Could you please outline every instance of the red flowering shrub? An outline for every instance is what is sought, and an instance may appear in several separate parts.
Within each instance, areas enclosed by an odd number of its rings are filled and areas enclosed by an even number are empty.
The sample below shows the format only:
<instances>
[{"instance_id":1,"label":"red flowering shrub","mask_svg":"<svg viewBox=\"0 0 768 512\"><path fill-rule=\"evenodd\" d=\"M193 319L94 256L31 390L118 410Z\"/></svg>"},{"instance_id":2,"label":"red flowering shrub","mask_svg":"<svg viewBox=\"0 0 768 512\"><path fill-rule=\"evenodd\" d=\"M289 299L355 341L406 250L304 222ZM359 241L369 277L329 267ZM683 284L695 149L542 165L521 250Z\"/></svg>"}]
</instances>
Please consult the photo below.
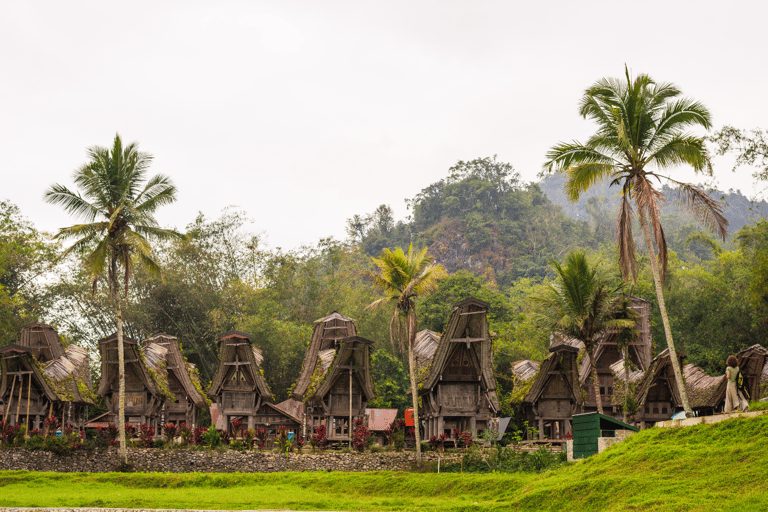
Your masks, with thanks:
<instances>
[{"instance_id":1,"label":"red flowering shrub","mask_svg":"<svg viewBox=\"0 0 768 512\"><path fill-rule=\"evenodd\" d=\"M328 444L327 433L325 425L320 425L314 429L314 433L311 437L310 443L311 443L313 447L317 447L322 449Z\"/></svg>"},{"instance_id":2,"label":"red flowering shrub","mask_svg":"<svg viewBox=\"0 0 768 512\"><path fill-rule=\"evenodd\" d=\"M143 448L151 448L155 432L155 428L149 425L145 424L141 424L140 429L139 446Z\"/></svg>"}]
</instances>

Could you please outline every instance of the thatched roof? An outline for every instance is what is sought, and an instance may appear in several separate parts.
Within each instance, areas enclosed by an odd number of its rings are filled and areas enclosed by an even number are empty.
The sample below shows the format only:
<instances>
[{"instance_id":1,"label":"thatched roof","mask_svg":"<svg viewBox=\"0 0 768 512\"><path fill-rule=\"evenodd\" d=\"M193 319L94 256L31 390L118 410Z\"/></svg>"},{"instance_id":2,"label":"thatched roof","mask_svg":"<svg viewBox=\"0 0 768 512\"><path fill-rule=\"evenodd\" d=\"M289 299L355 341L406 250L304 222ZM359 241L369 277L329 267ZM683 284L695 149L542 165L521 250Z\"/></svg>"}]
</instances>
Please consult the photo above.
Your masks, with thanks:
<instances>
[{"instance_id":1,"label":"thatched roof","mask_svg":"<svg viewBox=\"0 0 768 512\"><path fill-rule=\"evenodd\" d=\"M357 336L351 336L338 340L338 348L333 351L329 349L322 351L317 360L316 366L305 394L305 400L316 401L322 399L329 391L333 384L340 375L350 369L354 369L361 388L368 401L376 397L370 365L370 348L373 344L373 341Z\"/></svg>"},{"instance_id":2,"label":"thatched roof","mask_svg":"<svg viewBox=\"0 0 768 512\"><path fill-rule=\"evenodd\" d=\"M414 355L416 366L416 371L417 375L422 375L424 369L428 367L439 344L440 337L439 333L425 329L416 334L414 346ZM426 378L426 373L423 377Z\"/></svg>"},{"instance_id":3,"label":"thatched roof","mask_svg":"<svg viewBox=\"0 0 768 512\"><path fill-rule=\"evenodd\" d=\"M327 371L332 361L340 340L344 338L357 335L354 320L335 311L328 315L315 321L313 332L304 360L301 372L293 389L292 396L295 400L304 400L307 396L307 391L319 366L323 374Z\"/></svg>"},{"instance_id":4,"label":"thatched roof","mask_svg":"<svg viewBox=\"0 0 768 512\"><path fill-rule=\"evenodd\" d=\"M35 322L23 326L18 336L19 344L6 347L0 352L17 355L26 360L25 365L33 374L46 395L52 400L90 405L95 403L96 397L93 392L88 354L86 350L75 345L70 345L66 349L56 330L51 325ZM41 371L39 363L45 363Z\"/></svg>"},{"instance_id":5,"label":"thatched roof","mask_svg":"<svg viewBox=\"0 0 768 512\"><path fill-rule=\"evenodd\" d=\"M130 337L123 336L124 358L127 373L131 369L139 378L147 390L154 396L175 399L173 395L168 388L168 378L165 366L165 355L168 351L164 348L153 344L140 349L138 342ZM111 382L118 377L118 358L117 333L98 341L101 357L102 376L97 391L99 395L104 396L109 393Z\"/></svg>"},{"instance_id":6,"label":"thatched roof","mask_svg":"<svg viewBox=\"0 0 768 512\"><path fill-rule=\"evenodd\" d=\"M213 378L207 395L212 398L217 397L221 392L226 378L236 365L244 367L252 383L252 389L258 392L265 400L271 400L272 394L262 373L261 366L263 358L260 350L251 344L251 335L241 331L230 331L221 335L218 340L220 361L217 371Z\"/></svg>"},{"instance_id":7,"label":"thatched roof","mask_svg":"<svg viewBox=\"0 0 768 512\"><path fill-rule=\"evenodd\" d=\"M424 393L429 392L438 382L451 354L458 343L466 343L467 347L476 359L480 369L482 386L487 395L492 408L498 411L500 407L496 391L497 385L493 370L493 360L492 341L487 318L487 314L490 304L484 301L471 297L458 303L452 312L444 332L441 337L431 359L429 366L424 368L417 378L420 382Z\"/></svg>"},{"instance_id":8,"label":"thatched roof","mask_svg":"<svg viewBox=\"0 0 768 512\"><path fill-rule=\"evenodd\" d=\"M682 402L678 388L675 382L671 364L671 359L669 349L665 349L652 360L648 369L644 374L637 387L635 396L639 409L644 405L647 395L652 386L658 385L657 380L663 379L669 383L674 407L682 407ZM678 351L678 358L682 367L684 356Z\"/></svg>"},{"instance_id":9,"label":"thatched roof","mask_svg":"<svg viewBox=\"0 0 768 512\"><path fill-rule=\"evenodd\" d=\"M624 359L622 359L609 366L614 375L615 380L625 381L626 380L625 376ZM629 381L633 383L639 382L642 378L644 374L643 370L639 369L630 370L629 377Z\"/></svg>"},{"instance_id":10,"label":"thatched roof","mask_svg":"<svg viewBox=\"0 0 768 512\"><path fill-rule=\"evenodd\" d=\"M512 363L512 373L516 383L523 383L535 377L535 376L539 369L541 362L530 360L521 360Z\"/></svg>"},{"instance_id":11,"label":"thatched roof","mask_svg":"<svg viewBox=\"0 0 768 512\"><path fill-rule=\"evenodd\" d=\"M726 376L722 375L714 377L708 375L700 368L692 364L687 364L683 369L683 374L686 390L691 408L695 409L700 408L714 408L718 406L720 402L724 401L727 384Z\"/></svg>"},{"instance_id":12,"label":"thatched roof","mask_svg":"<svg viewBox=\"0 0 768 512\"><path fill-rule=\"evenodd\" d=\"M550 379L564 377L571 398L576 403L582 403L582 396L580 384L576 374L576 357L578 352L574 347L564 346L560 346L558 350L551 352L547 358L539 365L529 389L522 402L531 404L537 401L545 390Z\"/></svg>"},{"instance_id":13,"label":"thatched roof","mask_svg":"<svg viewBox=\"0 0 768 512\"><path fill-rule=\"evenodd\" d=\"M180 343L176 337L165 334L156 334L143 342L147 364L156 368L160 367L161 352L163 352L164 371L179 383L190 402L201 409L209 405L209 401L203 392L198 372L194 364L186 362L181 350Z\"/></svg>"},{"instance_id":14,"label":"thatched roof","mask_svg":"<svg viewBox=\"0 0 768 512\"><path fill-rule=\"evenodd\" d=\"M57 359L63 356L65 351L64 346L56 330L50 325L38 322L35 322L24 325L18 335L18 345L29 349L38 362L44 363L51 360Z\"/></svg>"}]
</instances>

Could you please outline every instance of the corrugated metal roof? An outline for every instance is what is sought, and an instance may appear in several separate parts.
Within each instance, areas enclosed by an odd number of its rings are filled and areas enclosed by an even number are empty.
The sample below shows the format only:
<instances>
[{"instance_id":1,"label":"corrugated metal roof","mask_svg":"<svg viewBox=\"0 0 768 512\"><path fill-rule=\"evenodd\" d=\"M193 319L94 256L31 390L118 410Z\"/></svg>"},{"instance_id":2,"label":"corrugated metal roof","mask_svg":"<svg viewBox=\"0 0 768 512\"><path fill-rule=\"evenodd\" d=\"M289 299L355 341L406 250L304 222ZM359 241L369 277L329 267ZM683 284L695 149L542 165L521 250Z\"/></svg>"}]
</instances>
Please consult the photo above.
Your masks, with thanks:
<instances>
[{"instance_id":1,"label":"corrugated metal roof","mask_svg":"<svg viewBox=\"0 0 768 512\"><path fill-rule=\"evenodd\" d=\"M304 413L304 403L290 398L286 400L277 404L276 403L276 407L297 418L302 418Z\"/></svg>"},{"instance_id":2,"label":"corrugated metal roof","mask_svg":"<svg viewBox=\"0 0 768 512\"><path fill-rule=\"evenodd\" d=\"M372 431L382 431L387 430L397 417L398 409L380 409L374 408L370 409L366 408L365 413L368 418L368 429Z\"/></svg>"}]
</instances>

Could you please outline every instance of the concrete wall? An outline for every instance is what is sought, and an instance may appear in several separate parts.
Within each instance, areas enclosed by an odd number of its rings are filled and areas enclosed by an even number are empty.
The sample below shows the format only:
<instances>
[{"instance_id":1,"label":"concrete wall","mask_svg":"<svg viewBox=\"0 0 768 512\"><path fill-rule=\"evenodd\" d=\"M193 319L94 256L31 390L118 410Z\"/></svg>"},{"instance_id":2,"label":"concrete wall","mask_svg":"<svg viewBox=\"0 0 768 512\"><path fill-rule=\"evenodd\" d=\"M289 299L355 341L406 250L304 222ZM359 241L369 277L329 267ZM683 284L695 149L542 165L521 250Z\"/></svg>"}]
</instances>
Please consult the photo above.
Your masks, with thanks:
<instances>
[{"instance_id":1,"label":"concrete wall","mask_svg":"<svg viewBox=\"0 0 768 512\"><path fill-rule=\"evenodd\" d=\"M411 452L361 453L298 453L283 454L256 452L249 452L173 449L136 449L128 449L128 458L136 471L147 472L265 472L294 471L374 471L387 470L396 471L410 469L415 460L415 454ZM116 448L106 450L79 451L67 456L58 456L48 452L39 451L31 452L24 449L0 449L0 470L19 470L65 472L112 472L118 464L119 460ZM461 454L442 454L430 452L422 454L425 461L459 462Z\"/></svg>"}]
</instances>

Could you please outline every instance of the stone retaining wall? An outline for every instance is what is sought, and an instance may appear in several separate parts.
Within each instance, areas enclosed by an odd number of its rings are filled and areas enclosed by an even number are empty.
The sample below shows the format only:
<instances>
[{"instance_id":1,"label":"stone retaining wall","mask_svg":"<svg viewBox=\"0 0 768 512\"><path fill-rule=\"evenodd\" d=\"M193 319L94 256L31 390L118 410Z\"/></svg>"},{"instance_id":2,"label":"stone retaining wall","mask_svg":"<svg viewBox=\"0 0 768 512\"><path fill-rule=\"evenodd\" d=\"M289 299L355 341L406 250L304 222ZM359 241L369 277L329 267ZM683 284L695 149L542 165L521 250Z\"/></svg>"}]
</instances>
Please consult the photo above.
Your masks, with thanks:
<instances>
[{"instance_id":1,"label":"stone retaining wall","mask_svg":"<svg viewBox=\"0 0 768 512\"><path fill-rule=\"evenodd\" d=\"M249 472L260 473L286 471L398 471L410 469L415 462L415 452L359 453L297 453L281 454L261 452L250 452L173 449L135 449L128 449L128 460L138 472ZM82 450L66 456L58 456L48 452L38 451L33 452L23 449L0 449L0 470L19 470L65 472L105 472L114 471L119 462L117 449L111 448L107 450ZM441 454L431 452L422 454L423 460L431 462L459 462L461 454Z\"/></svg>"}]
</instances>

